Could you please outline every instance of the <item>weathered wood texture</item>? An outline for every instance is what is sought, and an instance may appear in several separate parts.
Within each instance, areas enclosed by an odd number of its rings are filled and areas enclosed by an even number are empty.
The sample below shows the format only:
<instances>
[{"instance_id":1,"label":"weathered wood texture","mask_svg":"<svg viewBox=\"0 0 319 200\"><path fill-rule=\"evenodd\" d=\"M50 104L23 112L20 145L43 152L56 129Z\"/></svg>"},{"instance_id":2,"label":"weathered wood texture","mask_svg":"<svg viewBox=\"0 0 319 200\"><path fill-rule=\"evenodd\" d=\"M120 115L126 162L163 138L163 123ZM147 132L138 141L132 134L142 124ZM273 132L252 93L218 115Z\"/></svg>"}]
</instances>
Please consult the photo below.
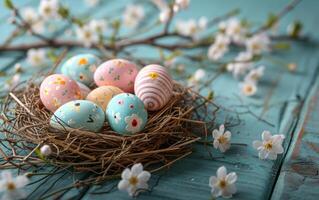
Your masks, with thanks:
<instances>
[{"instance_id":1,"label":"weathered wood texture","mask_svg":"<svg viewBox=\"0 0 319 200\"><path fill-rule=\"evenodd\" d=\"M232 78L230 74L224 74L218 77L210 87L215 91L217 103L228 110L224 109L218 114L218 123L222 123L226 120L230 120L234 123L240 118L239 124L233 127L227 127L233 132L232 147L227 153L222 154L213 149L209 149L213 156L211 158L205 146L197 145L193 154L189 157L178 162L170 169L154 175L150 183L153 188L151 192L141 194L138 199L145 200L174 199L181 200L192 199L205 200L210 199L210 189L208 185L208 180L210 176L215 174L217 168L223 165L230 171L235 171L239 178L237 183L238 192L233 199L318 199L319 191L318 163L319 157L319 130L319 98L318 88L319 80L318 71L319 49L317 45L306 43L294 43L289 51L279 53L274 51L274 56L267 56L260 64L266 65L266 74L261 81L257 96L253 98L247 98L239 97L238 88L238 82ZM182 18L199 17L203 15L210 17L218 16L234 8L241 8L241 17L248 17L257 23L263 21L269 13L278 11L289 2L282 0L274 2L267 1L243 0L234 1L226 0L193 0L189 10L178 16ZM299 19L303 22L305 27L304 32L318 39L319 1L305 0L284 19L278 31L285 31L286 27L291 20ZM286 139L284 144L285 154L274 161L263 161L258 158L257 153L252 147L253 140L260 139L262 130L269 130L274 133L280 133L285 135ZM75 189L64 195L63 200L72 197L80 199L130 199L127 195L116 190L116 181L108 183L98 191L107 193L96 195L92 193L97 187L79 190ZM128 1L120 1L114 1L105 7L101 7L91 13L95 16L103 17ZM20 55L0 55L0 70L14 62L20 61ZM51 181L58 180L56 186L72 182L72 176L66 175L53 177ZM1 22L0 27L3 31L0 36L8 34L6 27L12 27L5 24L7 12L1 12L0 17ZM297 72L289 73L282 63L288 64L292 62L297 64ZM74 1L67 1L73 11L80 11L84 7ZM34 199L47 191L43 189L31 195L28 199ZM204 66L211 76L214 75L213 66ZM145 54L145 50L141 48L137 53ZM26 38L22 38L17 42L25 42ZM233 115L234 111L239 115Z\"/></svg>"}]
</instances>

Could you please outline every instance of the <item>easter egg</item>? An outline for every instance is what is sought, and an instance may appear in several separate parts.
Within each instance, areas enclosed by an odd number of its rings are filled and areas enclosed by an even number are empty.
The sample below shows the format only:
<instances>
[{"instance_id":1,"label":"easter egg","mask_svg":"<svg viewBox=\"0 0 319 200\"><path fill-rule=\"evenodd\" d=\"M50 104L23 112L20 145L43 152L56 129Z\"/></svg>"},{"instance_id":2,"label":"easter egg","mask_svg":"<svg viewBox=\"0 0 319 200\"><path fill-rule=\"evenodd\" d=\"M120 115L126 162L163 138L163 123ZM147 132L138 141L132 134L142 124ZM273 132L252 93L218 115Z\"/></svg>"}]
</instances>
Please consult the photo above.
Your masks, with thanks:
<instances>
[{"instance_id":1,"label":"easter egg","mask_svg":"<svg viewBox=\"0 0 319 200\"><path fill-rule=\"evenodd\" d=\"M103 110L99 106L92 102L85 100L74 100L76 101L71 101L65 104L55 111L53 115L50 120L50 124L51 126L60 130L68 130L69 128L85 130L93 132L97 132L103 127L105 119L105 114Z\"/></svg>"},{"instance_id":2,"label":"easter egg","mask_svg":"<svg viewBox=\"0 0 319 200\"><path fill-rule=\"evenodd\" d=\"M124 92L120 89L116 87L112 86L103 86L99 87L90 92L86 98L86 99L95 103L100 106L103 110L106 110L106 108L109 102L112 98L118 94L122 93Z\"/></svg>"},{"instance_id":3,"label":"easter egg","mask_svg":"<svg viewBox=\"0 0 319 200\"><path fill-rule=\"evenodd\" d=\"M165 67L158 65L153 64L144 67L138 74L135 80L135 88L134 88L136 96L140 98L143 102L147 110L153 111L161 109L170 99L173 93L173 83L172 79L170 75L167 71Z\"/></svg>"},{"instance_id":4,"label":"easter egg","mask_svg":"<svg viewBox=\"0 0 319 200\"><path fill-rule=\"evenodd\" d=\"M115 86L119 88L125 92L132 93L134 92L134 84L135 78L138 72L138 70L137 66L133 63L129 61L122 59L113 59L103 63L99 66L94 74L94 78L96 85L101 86L110 85Z\"/></svg>"},{"instance_id":5,"label":"easter egg","mask_svg":"<svg viewBox=\"0 0 319 200\"><path fill-rule=\"evenodd\" d=\"M77 81L77 83L80 89L82 98L86 98L87 96L91 91L91 89L87 86L82 83Z\"/></svg>"},{"instance_id":6,"label":"easter egg","mask_svg":"<svg viewBox=\"0 0 319 200\"><path fill-rule=\"evenodd\" d=\"M136 96L132 94L128 93L121 93L112 98L109 103L106 110L106 114L109 124L113 130L121 134L132 134L141 131L145 127L147 120L147 112L142 101Z\"/></svg>"},{"instance_id":7,"label":"easter egg","mask_svg":"<svg viewBox=\"0 0 319 200\"><path fill-rule=\"evenodd\" d=\"M41 84L40 89L40 97L41 101L47 109L53 112L61 106L66 103L70 101L80 99L82 98L80 89L78 85L75 81L64 75L58 74L54 74L45 78Z\"/></svg>"},{"instance_id":8,"label":"easter egg","mask_svg":"<svg viewBox=\"0 0 319 200\"><path fill-rule=\"evenodd\" d=\"M62 65L61 70L62 74L63 74L71 78L88 86L92 86L94 83L94 73L97 67L101 62L99 58L92 54L80 54L70 58Z\"/></svg>"}]
</instances>

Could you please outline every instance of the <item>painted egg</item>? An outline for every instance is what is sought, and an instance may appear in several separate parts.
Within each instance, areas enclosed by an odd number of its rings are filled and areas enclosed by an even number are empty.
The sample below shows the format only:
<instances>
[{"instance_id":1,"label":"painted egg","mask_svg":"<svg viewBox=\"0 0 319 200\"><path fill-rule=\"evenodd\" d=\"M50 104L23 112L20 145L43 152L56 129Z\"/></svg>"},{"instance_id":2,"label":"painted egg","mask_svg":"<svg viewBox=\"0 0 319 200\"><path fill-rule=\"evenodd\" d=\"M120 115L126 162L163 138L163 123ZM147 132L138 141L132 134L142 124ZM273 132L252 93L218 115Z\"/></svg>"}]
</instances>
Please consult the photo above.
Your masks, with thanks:
<instances>
[{"instance_id":1,"label":"painted egg","mask_svg":"<svg viewBox=\"0 0 319 200\"><path fill-rule=\"evenodd\" d=\"M61 68L61 73L69 77L88 86L92 86L94 83L94 71L95 73L97 67L101 62L99 58L92 54L81 54L74 56L69 59L65 62Z\"/></svg>"},{"instance_id":2,"label":"painted egg","mask_svg":"<svg viewBox=\"0 0 319 200\"><path fill-rule=\"evenodd\" d=\"M105 62L99 66L94 74L94 78L96 85L101 86L110 85L115 86L119 88L125 92L132 93L134 92L134 84L135 78L138 72L138 70L137 66L133 63L129 61L122 59L114 59L106 62Z\"/></svg>"},{"instance_id":3,"label":"painted egg","mask_svg":"<svg viewBox=\"0 0 319 200\"><path fill-rule=\"evenodd\" d=\"M85 130L94 132L98 132L103 127L105 120L105 114L103 110L99 106L92 102L85 100L77 100L66 103L54 112L54 114L51 118L50 123L51 126L60 130L68 130L69 128Z\"/></svg>"},{"instance_id":4,"label":"painted egg","mask_svg":"<svg viewBox=\"0 0 319 200\"><path fill-rule=\"evenodd\" d=\"M91 89L87 86L82 83L77 81L77 83L80 89L81 93L81 95L83 99L87 97L87 96L91 91Z\"/></svg>"},{"instance_id":5,"label":"painted egg","mask_svg":"<svg viewBox=\"0 0 319 200\"><path fill-rule=\"evenodd\" d=\"M121 134L132 134L141 131L145 127L147 120L147 112L142 101L136 96L132 94L128 93L121 93L112 98L109 103L106 110L106 114L109 124L113 130Z\"/></svg>"},{"instance_id":6,"label":"painted egg","mask_svg":"<svg viewBox=\"0 0 319 200\"><path fill-rule=\"evenodd\" d=\"M45 78L41 84L40 89L40 98L45 107L49 110L53 112L61 106L66 103L73 100L81 99L82 97L80 89L78 85L75 81L64 75L58 74L54 74Z\"/></svg>"},{"instance_id":7,"label":"painted egg","mask_svg":"<svg viewBox=\"0 0 319 200\"><path fill-rule=\"evenodd\" d=\"M112 86L103 86L99 87L90 92L86 98L86 99L95 103L100 106L103 110L106 110L106 108L109 102L112 98L118 94L122 93L124 92L120 89L116 87Z\"/></svg>"},{"instance_id":8,"label":"painted egg","mask_svg":"<svg viewBox=\"0 0 319 200\"><path fill-rule=\"evenodd\" d=\"M143 102L147 110L153 111L161 109L170 99L173 93L173 83L172 79L170 75L167 71L165 67L158 65L153 64L144 67L138 74L135 80L135 93Z\"/></svg>"}]
</instances>

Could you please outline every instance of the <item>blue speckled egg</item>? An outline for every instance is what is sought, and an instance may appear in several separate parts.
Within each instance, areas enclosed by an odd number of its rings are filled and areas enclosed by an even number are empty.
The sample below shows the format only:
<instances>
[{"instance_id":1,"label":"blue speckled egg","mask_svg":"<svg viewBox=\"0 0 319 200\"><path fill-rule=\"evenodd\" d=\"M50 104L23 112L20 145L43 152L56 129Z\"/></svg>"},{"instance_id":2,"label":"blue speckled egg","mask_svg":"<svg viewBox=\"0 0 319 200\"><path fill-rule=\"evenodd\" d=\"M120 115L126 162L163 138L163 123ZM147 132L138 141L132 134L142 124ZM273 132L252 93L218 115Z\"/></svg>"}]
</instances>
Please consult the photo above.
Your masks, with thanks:
<instances>
[{"instance_id":1,"label":"blue speckled egg","mask_svg":"<svg viewBox=\"0 0 319 200\"><path fill-rule=\"evenodd\" d=\"M95 132L97 132L103 127L105 119L105 114L103 110L98 106L96 104L86 100L74 100L76 101L71 101L63 105L55 111L53 116L51 117L50 124L53 127L58 129L63 130L70 128L85 130Z\"/></svg>"},{"instance_id":2,"label":"blue speckled egg","mask_svg":"<svg viewBox=\"0 0 319 200\"><path fill-rule=\"evenodd\" d=\"M136 96L132 94L128 93L122 93L113 97L108 104L106 110L106 114L109 124L113 130L121 134L132 134L141 131L145 127L147 120L148 115L143 102Z\"/></svg>"},{"instance_id":3,"label":"blue speckled egg","mask_svg":"<svg viewBox=\"0 0 319 200\"><path fill-rule=\"evenodd\" d=\"M101 62L101 60L96 56L92 54L80 54L75 56L74 56L69 59L62 65L61 69L61 73L71 78L88 86L92 86L94 83L94 71L95 73L97 67Z\"/></svg>"}]
</instances>

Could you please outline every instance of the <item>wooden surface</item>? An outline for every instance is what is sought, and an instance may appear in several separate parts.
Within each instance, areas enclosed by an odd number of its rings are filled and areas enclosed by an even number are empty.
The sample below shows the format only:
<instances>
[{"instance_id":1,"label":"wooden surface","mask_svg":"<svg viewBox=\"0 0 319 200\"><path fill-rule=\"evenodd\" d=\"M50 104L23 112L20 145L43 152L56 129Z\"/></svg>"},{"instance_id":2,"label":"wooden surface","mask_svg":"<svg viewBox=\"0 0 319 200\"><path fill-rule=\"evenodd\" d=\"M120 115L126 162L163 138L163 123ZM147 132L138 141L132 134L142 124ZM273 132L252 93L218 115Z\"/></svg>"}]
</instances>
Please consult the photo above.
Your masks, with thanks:
<instances>
[{"instance_id":1,"label":"wooden surface","mask_svg":"<svg viewBox=\"0 0 319 200\"><path fill-rule=\"evenodd\" d=\"M260 62L266 66L266 75L262 78L257 96L253 98L239 97L237 82L228 74L224 74L218 77L210 87L216 92L216 102L224 108L218 115L218 122L222 123L226 120L238 121L238 125L230 128L233 134L232 141L233 145L229 151L223 154L211 148L212 158L208 153L207 149L201 145L197 145L193 154L177 163L170 169L154 175L151 180L152 191L141 194L138 198L143 200L170 199L184 200L188 199L205 200L210 199L209 177L215 174L217 168L223 165L230 171L235 171L238 175L238 192L232 199L319 199L319 193L319 70L319 49L317 44L294 42L290 51L274 52L274 56L269 56ZM220 15L234 8L241 8L241 17L249 17L257 23L262 22L270 12L276 12L286 5L288 1L282 0L275 1L259 0L193 0L189 10L178 16L182 18L198 17L204 15L211 17ZM284 19L279 31L285 31L287 25L291 20L300 19L304 24L304 33L309 34L316 40L318 40L319 1L305 0ZM253 140L260 139L262 130L269 130L274 133L284 134L286 138L284 144L285 153L275 161L263 161L258 158L258 154L252 147ZM117 191L116 186L117 181L108 182L102 187L98 187L75 189L65 194L62 199L74 198L79 199L130 199L127 194ZM8 69L16 62L25 63L23 54L0 54L0 70ZM0 41L3 41L13 27L7 24L8 12L1 6L0 11L0 22L1 36ZM105 6L96 8L91 14L98 17L104 16L125 2L123 1L112 1ZM73 177L63 173L55 177L51 181L57 180L56 187L73 181ZM85 12L86 8L70 0L66 2L78 13ZM283 63L297 63L297 71L291 74L282 64ZM35 199L41 194L45 194L46 190L42 188L29 196L29 199ZM210 74L214 76L214 66L204 66ZM34 1L15 1L22 5L31 2L35 5ZM30 39L26 37L16 41L22 43ZM24 78L33 73L33 70L28 70ZM97 195L96 191L106 193ZM140 48L139 52L145 53ZM239 115L233 115L234 111ZM2 81L6 78L0 78Z\"/></svg>"}]
</instances>

